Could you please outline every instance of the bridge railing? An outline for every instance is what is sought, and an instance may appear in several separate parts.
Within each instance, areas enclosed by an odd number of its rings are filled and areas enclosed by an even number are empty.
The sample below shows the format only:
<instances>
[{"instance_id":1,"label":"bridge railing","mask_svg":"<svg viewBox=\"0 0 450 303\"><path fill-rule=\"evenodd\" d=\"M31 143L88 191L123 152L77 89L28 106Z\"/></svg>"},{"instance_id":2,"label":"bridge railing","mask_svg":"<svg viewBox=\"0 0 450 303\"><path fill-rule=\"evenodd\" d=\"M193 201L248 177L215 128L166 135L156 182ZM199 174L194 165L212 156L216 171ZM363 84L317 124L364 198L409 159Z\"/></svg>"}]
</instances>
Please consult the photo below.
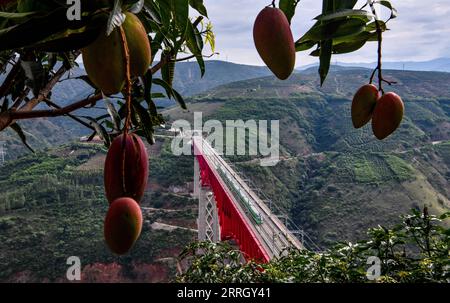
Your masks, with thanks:
<instances>
[{"instance_id":1,"label":"bridge railing","mask_svg":"<svg viewBox=\"0 0 450 303\"><path fill-rule=\"evenodd\" d=\"M234 171L244 177L245 181L249 185L251 189L255 191L261 199L262 199L272 212L280 218L288 229L304 246L307 250L319 252L323 250L320 246L315 243L307 233L294 222L286 212L286 211L279 206L280 203L276 203L266 195L266 193L256 186L252 179L247 176L243 171L236 167L236 165L230 162L223 158L224 161L233 168Z\"/></svg>"},{"instance_id":2,"label":"bridge railing","mask_svg":"<svg viewBox=\"0 0 450 303\"><path fill-rule=\"evenodd\" d=\"M314 242L302 229L298 227L280 207L270 199L269 199L265 193L255 186L254 182L237 169L235 165L227 161L216 152L208 142L203 139L202 146L204 149L204 153L210 157L212 162L217 166L228 171L233 175L235 174L238 176L232 176L240 183L239 179L246 184L242 189L245 190L247 186L252 192L248 192L249 196L260 208L264 213L267 218L273 221L273 225L283 232L283 233L287 246L293 245L298 248L305 248L314 251L321 251L320 247L314 243ZM270 239L274 237L274 233L270 234L265 228L258 231L263 234L263 239L275 255L279 253L273 246L274 246Z\"/></svg>"}]
</instances>

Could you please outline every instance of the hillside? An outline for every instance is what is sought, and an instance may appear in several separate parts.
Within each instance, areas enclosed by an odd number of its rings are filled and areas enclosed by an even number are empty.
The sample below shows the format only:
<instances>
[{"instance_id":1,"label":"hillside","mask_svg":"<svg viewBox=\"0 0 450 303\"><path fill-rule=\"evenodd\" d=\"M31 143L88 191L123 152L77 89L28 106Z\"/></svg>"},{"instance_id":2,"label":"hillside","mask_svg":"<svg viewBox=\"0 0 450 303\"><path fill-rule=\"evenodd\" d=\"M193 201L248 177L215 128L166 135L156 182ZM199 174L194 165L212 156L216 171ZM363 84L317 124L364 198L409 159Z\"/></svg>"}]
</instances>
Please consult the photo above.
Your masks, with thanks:
<instances>
[{"instance_id":1,"label":"hillside","mask_svg":"<svg viewBox=\"0 0 450 303\"><path fill-rule=\"evenodd\" d=\"M65 282L66 260L69 256L78 256L82 264L82 277L84 281L99 282L159 282L171 280L176 270L176 257L186 245L195 239L196 202L190 196L188 192L181 187L175 193L168 184L185 184L191 180L182 178L187 175L192 179L192 161L187 162L182 158L175 158L167 152L168 142L158 140L150 150L152 157L152 173L148 190L141 204L144 218L144 223L141 237L130 254L120 257L113 255L107 248L103 238L103 221L107 211L108 203L104 196L102 168L106 153L102 146L91 144L68 144L48 151L31 154L10 162L0 169L0 185L2 191L0 201L0 282ZM176 166L181 172L179 176L167 176L166 169L173 171ZM183 173L183 167L189 172Z\"/></svg>"},{"instance_id":2,"label":"hillside","mask_svg":"<svg viewBox=\"0 0 450 303\"><path fill-rule=\"evenodd\" d=\"M287 81L282 82L269 77L237 82L222 86L194 98L189 113L174 109L166 111L172 120L180 118L191 120L192 112L200 109L204 114L203 120L216 119L221 121L239 119L280 119L282 160L276 167L264 168L244 157L230 157L242 172L288 211L297 223L324 246L336 241L353 241L364 236L363 232L367 227L396 222L399 215L414 207L421 207L426 203L434 213L441 213L450 207L450 168L448 160L450 153L450 102L450 73L385 71L386 78L399 83L389 89L399 93L405 101L406 116L399 130L385 141L377 141L372 134L370 124L359 130L352 129L350 115L351 95L370 77L370 71L363 69L344 69L331 72L325 86L321 89L316 75L307 73L294 75Z\"/></svg>"},{"instance_id":3,"label":"hillside","mask_svg":"<svg viewBox=\"0 0 450 303\"><path fill-rule=\"evenodd\" d=\"M450 72L450 58L437 58L432 60L426 61L387 61L383 62L383 67L386 69L398 70L421 71L431 71L446 72ZM352 63L336 62L335 64L339 66L346 67L352 67L367 68L372 69L377 65L375 62L367 63ZM313 66L319 66L316 64L311 64L297 69L300 70L304 70L309 68Z\"/></svg>"},{"instance_id":4,"label":"hillside","mask_svg":"<svg viewBox=\"0 0 450 303\"><path fill-rule=\"evenodd\" d=\"M406 116L400 129L386 141L378 142L371 133L370 125L358 130L352 128L350 118L350 99L356 89L367 80L370 71L363 69L333 69L325 86L320 88L316 74L304 72L283 82L267 77L229 83L188 99L189 112L173 107L164 112L170 121L181 118L190 120L194 111L203 111L204 119L233 120L262 119L281 120L281 162L275 167L261 167L249 157L229 157L243 174L254 181L323 247L338 241L352 241L363 238L366 228L380 224L389 225L399 221L398 216L413 207L429 206L432 213L441 213L450 206L450 122L450 73L386 71L386 77L399 82L393 89L405 98ZM0 281L62 281L66 270L65 257L72 255L81 256L84 278L90 281L168 281L174 276L176 268L174 260L183 246L195 239L197 203L192 197L193 158L188 156L176 157L171 154L170 140L160 138L150 149L150 181L143 205L145 222L141 238L129 256L118 258L109 253L103 242L102 228L107 205L102 188L102 167L106 151L100 146L70 143L55 148L50 146L68 139L62 129L40 126L41 136L57 135L47 149L34 155L28 153L8 162L0 171L0 242L5 243L0 250Z\"/></svg>"},{"instance_id":5,"label":"hillside","mask_svg":"<svg viewBox=\"0 0 450 303\"><path fill-rule=\"evenodd\" d=\"M181 62L177 64L174 79L174 87L185 97L199 93L213 88L217 86L236 81L256 78L269 75L270 71L265 67L245 65L213 60L209 60L205 62L206 66L206 73L202 79L196 62ZM65 117L56 117L56 118L36 120L40 122L31 121L19 122L19 123L27 133L29 142L33 148L38 150L52 146L56 146L77 139L82 136L90 134L89 130L83 126ZM61 106L66 105L84 98L94 91L87 83L80 79L74 79L85 74L84 68L81 63L79 68L75 68L71 70L70 75L71 81L65 79L54 87L52 94L52 100ZM28 152L28 151L20 142L20 140L16 134L10 130L0 133L0 141L5 141L8 152L6 156L7 160L15 158ZM98 102L97 107L101 109L78 110L74 113L82 116L87 114L92 115L100 115L105 113L103 102ZM157 102L158 106L167 106L176 104L173 100L163 100L159 99ZM4 79L4 75L0 75L0 84ZM51 137L48 137L48 133L55 134ZM46 107L42 105L37 108L42 109Z\"/></svg>"}]
</instances>

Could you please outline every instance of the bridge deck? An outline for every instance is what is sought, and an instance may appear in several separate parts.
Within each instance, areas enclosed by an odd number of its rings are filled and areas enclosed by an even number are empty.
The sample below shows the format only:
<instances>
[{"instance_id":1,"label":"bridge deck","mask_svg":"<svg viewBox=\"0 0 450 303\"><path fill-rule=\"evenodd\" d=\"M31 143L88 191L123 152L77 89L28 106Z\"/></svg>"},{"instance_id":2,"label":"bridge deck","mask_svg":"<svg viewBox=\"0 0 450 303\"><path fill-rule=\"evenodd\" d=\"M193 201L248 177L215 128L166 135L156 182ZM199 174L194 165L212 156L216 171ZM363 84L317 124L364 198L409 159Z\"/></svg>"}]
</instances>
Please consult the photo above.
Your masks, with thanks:
<instances>
[{"instance_id":1,"label":"bridge deck","mask_svg":"<svg viewBox=\"0 0 450 303\"><path fill-rule=\"evenodd\" d=\"M255 235L257 235L259 241L263 246L270 257L272 258L281 254L286 247L293 246L299 249L305 248L300 242L287 228L280 220L277 216L273 214L269 208L235 171L231 167L210 145L207 141L200 137L194 137L193 142L202 153L207 161L209 166L217 172L221 169L238 187L238 189L245 193L261 216L262 220L262 224L256 224L252 218L248 210L239 202L237 197L229 187L223 176L219 174L229 195L234 198L233 202L245 219L248 224L252 228Z\"/></svg>"}]
</instances>

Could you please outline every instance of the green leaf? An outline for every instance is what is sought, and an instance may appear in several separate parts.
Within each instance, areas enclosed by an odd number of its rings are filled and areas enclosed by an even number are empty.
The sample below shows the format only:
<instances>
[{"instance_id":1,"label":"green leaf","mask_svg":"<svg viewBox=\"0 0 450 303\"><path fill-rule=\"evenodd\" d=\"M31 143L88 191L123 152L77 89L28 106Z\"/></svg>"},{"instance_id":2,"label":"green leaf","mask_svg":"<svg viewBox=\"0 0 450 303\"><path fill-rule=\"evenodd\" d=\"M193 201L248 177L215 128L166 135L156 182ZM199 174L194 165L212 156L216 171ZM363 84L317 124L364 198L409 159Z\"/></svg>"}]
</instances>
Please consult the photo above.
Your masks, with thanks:
<instances>
[{"instance_id":1,"label":"green leaf","mask_svg":"<svg viewBox=\"0 0 450 303\"><path fill-rule=\"evenodd\" d=\"M376 23L375 21L371 23L366 26L366 31L375 31L376 29ZM378 21L378 22L383 32L387 30L387 26L385 22L381 20Z\"/></svg>"},{"instance_id":2,"label":"green leaf","mask_svg":"<svg viewBox=\"0 0 450 303\"><path fill-rule=\"evenodd\" d=\"M4 112L8 110L9 106L9 98L5 97L3 100L2 107L1 105L0 112Z\"/></svg>"},{"instance_id":3,"label":"green leaf","mask_svg":"<svg viewBox=\"0 0 450 303\"><path fill-rule=\"evenodd\" d=\"M159 11L152 1L145 1L144 8L143 10L146 15L154 22L155 22L159 25L162 24L161 19L161 17Z\"/></svg>"},{"instance_id":4,"label":"green leaf","mask_svg":"<svg viewBox=\"0 0 450 303\"><path fill-rule=\"evenodd\" d=\"M450 212L447 212L439 216L440 221L441 220L444 220L448 218L450 218Z\"/></svg>"},{"instance_id":5,"label":"green leaf","mask_svg":"<svg viewBox=\"0 0 450 303\"><path fill-rule=\"evenodd\" d=\"M177 101L181 108L186 110L187 108L186 104L182 96L174 89L173 90L173 94L176 101Z\"/></svg>"},{"instance_id":6,"label":"green leaf","mask_svg":"<svg viewBox=\"0 0 450 303\"><path fill-rule=\"evenodd\" d=\"M171 12L171 8L170 4L168 0L157 0L158 5L160 10L159 10L161 18L161 21L164 27L169 28L172 15Z\"/></svg>"},{"instance_id":7,"label":"green leaf","mask_svg":"<svg viewBox=\"0 0 450 303\"><path fill-rule=\"evenodd\" d=\"M155 84L160 86L164 88L169 98L174 97L174 98L179 104L182 109L187 109L187 107L184 100L180 94L170 86L164 80L160 79L154 79L151 81Z\"/></svg>"},{"instance_id":8,"label":"green leaf","mask_svg":"<svg viewBox=\"0 0 450 303\"><path fill-rule=\"evenodd\" d=\"M133 4L128 11L134 14L136 14L140 13L143 8L144 4L144 0L139 0L139 1Z\"/></svg>"},{"instance_id":9,"label":"green leaf","mask_svg":"<svg viewBox=\"0 0 450 303\"><path fill-rule=\"evenodd\" d=\"M60 32L50 36L46 39L42 40L38 43L33 45L32 48L34 51L55 52L66 52L83 48L91 44L98 36L104 28L104 24L105 18L95 18L88 25L81 30L76 31L68 30Z\"/></svg>"},{"instance_id":10,"label":"green leaf","mask_svg":"<svg viewBox=\"0 0 450 303\"><path fill-rule=\"evenodd\" d=\"M176 54L172 55L170 51L169 51L164 50L161 54L161 60L165 57L169 55L171 59L161 68L161 73L162 79L166 82L172 87L173 83L174 72L175 66L175 61L172 60L177 56Z\"/></svg>"},{"instance_id":11,"label":"green leaf","mask_svg":"<svg viewBox=\"0 0 450 303\"><path fill-rule=\"evenodd\" d=\"M97 134L103 141L106 147L109 147L111 142L110 137L108 133L104 127L101 124L97 123L96 119L92 118L88 116L85 116L83 117L89 120L92 127L94 127L95 130Z\"/></svg>"},{"instance_id":12,"label":"green leaf","mask_svg":"<svg viewBox=\"0 0 450 303\"><path fill-rule=\"evenodd\" d=\"M287 18L290 24L292 19L295 14L296 7L300 0L280 0L279 4L279 8L283 11Z\"/></svg>"},{"instance_id":13,"label":"green leaf","mask_svg":"<svg viewBox=\"0 0 450 303\"><path fill-rule=\"evenodd\" d=\"M202 15L206 17L208 17L207 12L207 10L203 3L203 0L189 0L189 2L190 6L196 10Z\"/></svg>"},{"instance_id":14,"label":"green leaf","mask_svg":"<svg viewBox=\"0 0 450 303\"><path fill-rule=\"evenodd\" d=\"M357 41L362 41L362 40L366 41L370 39L374 34L376 35L376 33L373 33L368 31L362 31L362 32L352 35L337 37L333 39L333 45L335 45L343 43L349 43Z\"/></svg>"},{"instance_id":15,"label":"green leaf","mask_svg":"<svg viewBox=\"0 0 450 303\"><path fill-rule=\"evenodd\" d=\"M335 10L344 9L350 9L354 7L358 1L356 0L333 0L334 2Z\"/></svg>"},{"instance_id":16,"label":"green leaf","mask_svg":"<svg viewBox=\"0 0 450 303\"><path fill-rule=\"evenodd\" d=\"M112 33L114 29L121 26L125 20L126 16L125 15L122 11L122 1L120 0L114 0L114 7L112 11L110 12L109 17L107 23L106 31L106 35L108 36Z\"/></svg>"},{"instance_id":17,"label":"green leaf","mask_svg":"<svg viewBox=\"0 0 450 303\"><path fill-rule=\"evenodd\" d=\"M30 151L34 153L34 151L31 147L27 142L25 134L22 129L17 123L14 123L9 126L18 134L18 135L22 142Z\"/></svg>"},{"instance_id":18,"label":"green leaf","mask_svg":"<svg viewBox=\"0 0 450 303\"><path fill-rule=\"evenodd\" d=\"M135 111L138 117L137 121L141 129L143 130L145 138L146 138L149 144L154 144L155 142L153 135L154 134L154 130L153 126L152 119L148 111L138 102L133 102L132 104Z\"/></svg>"},{"instance_id":19,"label":"green leaf","mask_svg":"<svg viewBox=\"0 0 450 303\"><path fill-rule=\"evenodd\" d=\"M200 69L201 75L201 77L203 77L205 72L205 64L203 58L202 52L203 44L201 36L199 32L198 33L198 29L194 28L194 26L189 20L186 32L186 44L190 52L195 56Z\"/></svg>"},{"instance_id":20,"label":"green leaf","mask_svg":"<svg viewBox=\"0 0 450 303\"><path fill-rule=\"evenodd\" d=\"M348 17L361 18L364 20L370 19L374 18L373 14L365 10L364 10L343 9L332 13L328 13L320 15L314 18L315 19L319 21L329 21L335 19L343 18Z\"/></svg>"},{"instance_id":21,"label":"green leaf","mask_svg":"<svg viewBox=\"0 0 450 303\"><path fill-rule=\"evenodd\" d=\"M9 19L21 19L28 18L34 15L38 14L38 12L31 11L31 12L16 13L8 12L4 12L0 11L0 18Z\"/></svg>"},{"instance_id":22,"label":"green leaf","mask_svg":"<svg viewBox=\"0 0 450 303\"><path fill-rule=\"evenodd\" d=\"M185 33L187 25L188 25L189 17L189 0L169 0L172 12L172 14L174 14L175 19L175 23L180 33Z\"/></svg>"},{"instance_id":23,"label":"green leaf","mask_svg":"<svg viewBox=\"0 0 450 303\"><path fill-rule=\"evenodd\" d=\"M330 63L332 54L332 40L327 40L325 41L321 41L320 44L320 60L319 73L321 82L321 86L322 86L327 76L330 67Z\"/></svg>"},{"instance_id":24,"label":"green leaf","mask_svg":"<svg viewBox=\"0 0 450 303\"><path fill-rule=\"evenodd\" d=\"M112 103L107 99L105 99L105 103L107 106L107 110L109 115L110 115L114 130L119 131L121 128L121 119L117 111Z\"/></svg>"},{"instance_id":25,"label":"green leaf","mask_svg":"<svg viewBox=\"0 0 450 303\"><path fill-rule=\"evenodd\" d=\"M333 46L332 53L335 54L339 54L350 53L358 50L364 46L366 42L365 40L355 40L357 41L350 42L346 42L338 44Z\"/></svg>"},{"instance_id":26,"label":"green leaf","mask_svg":"<svg viewBox=\"0 0 450 303\"><path fill-rule=\"evenodd\" d=\"M301 39L297 41L296 41L295 45L296 49L297 52L302 51L303 51L307 50L311 48L317 44L317 41L313 40L307 40L301 41Z\"/></svg>"},{"instance_id":27,"label":"green leaf","mask_svg":"<svg viewBox=\"0 0 450 303\"><path fill-rule=\"evenodd\" d=\"M6 28L0 30L0 50L6 50L15 49L23 47L30 47L37 43L38 43L59 32L71 29L79 29L87 25L91 19L88 17L84 18L80 21L68 21L66 14L66 8L59 8L47 14L33 16L23 23Z\"/></svg>"},{"instance_id":28,"label":"green leaf","mask_svg":"<svg viewBox=\"0 0 450 303\"><path fill-rule=\"evenodd\" d=\"M393 19L397 17L398 13L396 9L393 6L390 1L384 0L380 0L378 1L374 1L374 3L377 3L386 7L391 10L391 15L389 19Z\"/></svg>"},{"instance_id":29,"label":"green leaf","mask_svg":"<svg viewBox=\"0 0 450 303\"><path fill-rule=\"evenodd\" d=\"M74 79L79 79L83 81L93 88L97 90L98 88L90 79L87 75L82 75L77 77Z\"/></svg>"},{"instance_id":30,"label":"green leaf","mask_svg":"<svg viewBox=\"0 0 450 303\"><path fill-rule=\"evenodd\" d=\"M162 98L166 98L166 96L162 93L152 93L151 96L151 98L155 99Z\"/></svg>"},{"instance_id":31,"label":"green leaf","mask_svg":"<svg viewBox=\"0 0 450 303\"><path fill-rule=\"evenodd\" d=\"M144 98L147 103L149 111L152 116L156 116L157 115L157 111L156 106L153 101L152 99L153 97L151 92L152 88L152 74L149 70L143 78L144 86Z\"/></svg>"},{"instance_id":32,"label":"green leaf","mask_svg":"<svg viewBox=\"0 0 450 303\"><path fill-rule=\"evenodd\" d=\"M366 27L366 22L363 20L357 18L355 19L340 20L331 22L318 22L303 36L296 42L296 51L305 50L310 48L321 41L357 35L364 31Z\"/></svg>"}]
</instances>

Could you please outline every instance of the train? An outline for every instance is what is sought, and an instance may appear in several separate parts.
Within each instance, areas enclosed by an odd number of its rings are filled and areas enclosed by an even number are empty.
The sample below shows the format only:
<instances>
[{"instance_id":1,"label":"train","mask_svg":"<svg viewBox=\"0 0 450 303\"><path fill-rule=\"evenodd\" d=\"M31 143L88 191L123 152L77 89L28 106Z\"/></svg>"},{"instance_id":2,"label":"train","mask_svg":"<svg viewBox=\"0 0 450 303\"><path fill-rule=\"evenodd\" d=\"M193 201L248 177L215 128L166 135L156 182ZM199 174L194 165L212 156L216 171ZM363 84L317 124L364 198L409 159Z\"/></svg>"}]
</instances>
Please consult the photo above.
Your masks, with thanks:
<instances>
[{"instance_id":1,"label":"train","mask_svg":"<svg viewBox=\"0 0 450 303\"><path fill-rule=\"evenodd\" d=\"M252 219L257 226L263 223L263 217L257 208L251 200L247 194L228 172L225 172L220 166L218 169L219 174L228 187L232 192L235 197L239 202L245 209Z\"/></svg>"}]
</instances>

